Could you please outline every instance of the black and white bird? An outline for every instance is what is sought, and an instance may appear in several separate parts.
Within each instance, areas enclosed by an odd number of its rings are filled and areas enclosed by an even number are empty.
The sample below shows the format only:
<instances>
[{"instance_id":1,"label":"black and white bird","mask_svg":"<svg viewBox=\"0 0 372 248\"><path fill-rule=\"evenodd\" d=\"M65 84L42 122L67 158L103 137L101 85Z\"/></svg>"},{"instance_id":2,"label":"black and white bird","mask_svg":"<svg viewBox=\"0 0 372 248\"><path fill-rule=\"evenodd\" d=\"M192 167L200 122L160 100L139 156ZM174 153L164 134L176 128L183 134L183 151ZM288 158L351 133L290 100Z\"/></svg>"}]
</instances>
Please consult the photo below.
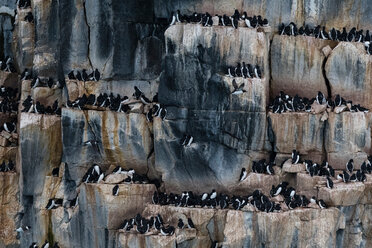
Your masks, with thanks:
<instances>
[{"instance_id":1,"label":"black and white bird","mask_svg":"<svg viewBox=\"0 0 372 248\"><path fill-rule=\"evenodd\" d=\"M46 206L46 209L49 210L55 209L61 206L62 206L63 202L63 199L59 199L53 198L51 200L50 198Z\"/></svg>"},{"instance_id":2,"label":"black and white bird","mask_svg":"<svg viewBox=\"0 0 372 248\"><path fill-rule=\"evenodd\" d=\"M49 248L49 241L48 243L47 239L41 247L42 248Z\"/></svg>"},{"instance_id":3,"label":"black and white bird","mask_svg":"<svg viewBox=\"0 0 372 248\"><path fill-rule=\"evenodd\" d=\"M3 125L4 130L9 133L13 133L15 131L16 127L15 123L9 122L5 122Z\"/></svg>"},{"instance_id":4,"label":"black and white bird","mask_svg":"<svg viewBox=\"0 0 372 248\"><path fill-rule=\"evenodd\" d=\"M174 234L175 228L173 226L169 226L167 227L163 226L160 231L162 235L166 236L170 236Z\"/></svg>"},{"instance_id":5,"label":"black and white bird","mask_svg":"<svg viewBox=\"0 0 372 248\"><path fill-rule=\"evenodd\" d=\"M292 153L292 164L296 164L300 162L300 156L299 152L298 152L295 150L293 150Z\"/></svg>"},{"instance_id":6,"label":"black and white bird","mask_svg":"<svg viewBox=\"0 0 372 248\"><path fill-rule=\"evenodd\" d=\"M37 242L32 242L32 244L28 247L31 248L38 248Z\"/></svg>"},{"instance_id":7,"label":"black and white bird","mask_svg":"<svg viewBox=\"0 0 372 248\"><path fill-rule=\"evenodd\" d=\"M112 192L114 196L117 196L119 192L119 185L115 185Z\"/></svg>"},{"instance_id":8,"label":"black and white bird","mask_svg":"<svg viewBox=\"0 0 372 248\"><path fill-rule=\"evenodd\" d=\"M177 19L175 14L173 13L175 12L171 12L171 19L170 26L174 25L176 23Z\"/></svg>"},{"instance_id":9,"label":"black and white bird","mask_svg":"<svg viewBox=\"0 0 372 248\"><path fill-rule=\"evenodd\" d=\"M352 173L354 168L353 159L350 159L346 165L346 168L349 173Z\"/></svg>"},{"instance_id":10,"label":"black and white bird","mask_svg":"<svg viewBox=\"0 0 372 248\"><path fill-rule=\"evenodd\" d=\"M188 228L195 228L195 226L191 218L188 218Z\"/></svg>"},{"instance_id":11,"label":"black and white bird","mask_svg":"<svg viewBox=\"0 0 372 248\"><path fill-rule=\"evenodd\" d=\"M239 181L243 181L245 178L246 180L246 178L248 174L245 168L242 168Z\"/></svg>"},{"instance_id":12,"label":"black and white bird","mask_svg":"<svg viewBox=\"0 0 372 248\"><path fill-rule=\"evenodd\" d=\"M22 226L16 229L16 232L21 233L29 231L31 228L32 227L25 225L27 226Z\"/></svg>"},{"instance_id":13,"label":"black and white bird","mask_svg":"<svg viewBox=\"0 0 372 248\"><path fill-rule=\"evenodd\" d=\"M334 185L332 180L328 175L326 178L327 182L326 183L328 188L332 189Z\"/></svg>"},{"instance_id":14,"label":"black and white bird","mask_svg":"<svg viewBox=\"0 0 372 248\"><path fill-rule=\"evenodd\" d=\"M184 228L184 224L182 219L179 219L178 222L178 227L179 229L183 229Z\"/></svg>"},{"instance_id":15,"label":"black and white bird","mask_svg":"<svg viewBox=\"0 0 372 248\"><path fill-rule=\"evenodd\" d=\"M245 89L244 91L244 86L245 84L243 83L238 86L235 80L236 79L233 79L232 84L234 88L234 89L232 93L234 95L238 95L243 93L247 91Z\"/></svg>"},{"instance_id":16,"label":"black and white bird","mask_svg":"<svg viewBox=\"0 0 372 248\"><path fill-rule=\"evenodd\" d=\"M323 93L319 91L318 92L318 93L316 97L316 99L317 103L321 105L326 103L326 99Z\"/></svg>"},{"instance_id":17,"label":"black and white bird","mask_svg":"<svg viewBox=\"0 0 372 248\"><path fill-rule=\"evenodd\" d=\"M192 143L194 138L192 137L194 136L189 135L185 135L181 141L181 145L185 147L189 147Z\"/></svg>"},{"instance_id":18,"label":"black and white bird","mask_svg":"<svg viewBox=\"0 0 372 248\"><path fill-rule=\"evenodd\" d=\"M320 200L317 202L320 208L323 209L327 208L327 206L325 202L322 200Z\"/></svg>"}]
</instances>

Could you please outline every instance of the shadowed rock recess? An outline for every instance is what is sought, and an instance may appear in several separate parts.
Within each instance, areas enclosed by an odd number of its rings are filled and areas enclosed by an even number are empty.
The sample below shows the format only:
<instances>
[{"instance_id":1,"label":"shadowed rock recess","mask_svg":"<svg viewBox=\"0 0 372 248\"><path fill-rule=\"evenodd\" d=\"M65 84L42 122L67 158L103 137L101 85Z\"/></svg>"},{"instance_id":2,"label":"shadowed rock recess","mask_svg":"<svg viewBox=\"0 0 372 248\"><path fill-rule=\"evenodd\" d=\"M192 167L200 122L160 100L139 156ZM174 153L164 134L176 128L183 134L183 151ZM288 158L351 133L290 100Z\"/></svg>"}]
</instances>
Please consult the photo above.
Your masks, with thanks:
<instances>
[{"instance_id":1,"label":"shadowed rock recess","mask_svg":"<svg viewBox=\"0 0 372 248\"><path fill-rule=\"evenodd\" d=\"M47 241L50 247L74 248L185 247L372 247L372 174L366 173L366 180L345 183L336 176L343 173L350 158L354 160L354 174L372 159L372 113L326 111L274 113L268 106L283 90L287 95L314 98L320 90L327 97L335 98L337 94L368 109L372 109L372 55L368 55L361 42L340 42L305 36L278 35L278 28L281 23L302 23L325 26L327 30L338 28L372 30L372 4L366 0L333 0L311 1L289 0L203 0L31 0L28 8L20 8L14 0L0 0L0 59L10 56L18 73L0 71L0 86L18 89L19 102L18 111L0 111L0 248L29 247L35 241L39 248ZM282 208L278 212L262 211L253 201L236 211L231 203L229 208L154 204L152 200L154 192L181 194L187 190L199 195L213 190L229 196L252 196L259 190ZM259 15L269 20L269 27L249 28L240 20L238 28L214 25L210 27L188 23L168 24L171 13L179 10L184 14L201 13L233 15L235 9L247 12L248 16ZM100 106L71 107L70 103L82 97L101 94L129 96L125 106L131 109L125 113ZM175 227L175 234L167 236L153 228L143 235L135 228L127 232L123 227L123 222L139 214L148 219L161 214L164 223ZM271 197L271 189L284 181L296 190L296 194L323 200L328 208L321 209L317 203L291 209L282 195ZM326 160L335 171L333 188L327 187L327 177L318 175L311 176L304 160L320 164ZM239 61L261 68L261 78L228 77L227 68L236 66ZM156 103L144 104L132 94L136 85L150 101L158 95L157 103L167 111L165 119L155 116L149 122L147 114ZM46 106L52 106L57 99L61 112L53 115L22 111L27 97ZM65 83L64 87L34 86L32 78L22 79L21 74L26 68L35 76L47 81L49 77ZM92 72L96 67L100 73L99 81L80 81L66 77L71 70ZM261 159L270 162L276 163L272 170L256 171ZM301 162L292 164L291 154L294 149L300 153ZM146 179L128 181L131 169ZM180 219L187 225L189 217L195 226L181 229L177 225ZM181 145L185 134L194 137L190 145ZM97 169L103 178L96 183L90 177ZM15 130L9 132L3 129L10 122L16 123ZM237 85L244 85L242 94L232 94ZM243 167L248 174L244 180L239 180ZM119 164L125 173L113 173ZM31 11L34 22L24 20ZM15 164L15 169L5 170L11 161ZM48 209L51 201L62 203Z\"/></svg>"}]
</instances>

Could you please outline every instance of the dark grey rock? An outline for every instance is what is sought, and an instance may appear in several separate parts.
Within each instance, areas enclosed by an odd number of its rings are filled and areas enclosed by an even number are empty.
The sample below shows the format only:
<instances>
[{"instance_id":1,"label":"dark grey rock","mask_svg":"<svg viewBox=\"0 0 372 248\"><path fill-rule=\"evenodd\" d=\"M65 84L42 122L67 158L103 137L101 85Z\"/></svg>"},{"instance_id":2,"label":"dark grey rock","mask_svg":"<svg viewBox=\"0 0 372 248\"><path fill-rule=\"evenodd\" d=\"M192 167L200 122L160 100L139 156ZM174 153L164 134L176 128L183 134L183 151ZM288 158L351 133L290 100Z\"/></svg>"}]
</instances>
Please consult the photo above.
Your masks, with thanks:
<instances>
[{"instance_id":1,"label":"dark grey rock","mask_svg":"<svg viewBox=\"0 0 372 248\"><path fill-rule=\"evenodd\" d=\"M63 109L62 114L62 118L63 148L64 152L63 161L66 162L71 178L66 179L72 180L79 184L87 169L95 163L101 165L104 171L112 164L116 165L120 164L127 169L132 168L138 172L143 174L147 172L148 168L148 156L152 153L153 145L150 131L144 114L130 114L118 113L110 111L84 111L68 109ZM94 140L98 142L97 146L88 146L83 143L89 140Z\"/></svg>"}]
</instances>

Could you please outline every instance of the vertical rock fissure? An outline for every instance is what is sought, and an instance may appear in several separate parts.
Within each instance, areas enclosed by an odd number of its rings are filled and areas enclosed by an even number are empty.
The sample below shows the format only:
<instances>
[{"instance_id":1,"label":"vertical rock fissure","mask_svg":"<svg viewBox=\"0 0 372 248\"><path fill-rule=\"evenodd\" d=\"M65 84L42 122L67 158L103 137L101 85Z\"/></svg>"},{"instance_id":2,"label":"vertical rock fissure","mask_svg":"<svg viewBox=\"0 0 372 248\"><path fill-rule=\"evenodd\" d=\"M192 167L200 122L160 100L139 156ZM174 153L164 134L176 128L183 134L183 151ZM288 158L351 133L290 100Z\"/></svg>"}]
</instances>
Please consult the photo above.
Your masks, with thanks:
<instances>
[{"instance_id":1,"label":"vertical rock fissure","mask_svg":"<svg viewBox=\"0 0 372 248\"><path fill-rule=\"evenodd\" d=\"M275 154L274 159L276 158L275 145L275 138L274 133L272 129L270 117L269 119L268 114L268 106L266 106L266 117L268 125L267 126L267 131L270 138L271 135L272 139L269 138L268 140L271 146L271 154L273 154ZM269 82L269 86L268 96L267 96L269 100L266 102L270 102L270 97L272 93L271 87L272 77L271 58L272 58L271 54L272 50L273 35L270 40L269 38L269 45L268 50L269 48L268 55L269 53L268 58ZM270 154L270 159L271 157L271 155Z\"/></svg>"},{"instance_id":2,"label":"vertical rock fissure","mask_svg":"<svg viewBox=\"0 0 372 248\"><path fill-rule=\"evenodd\" d=\"M322 147L322 159L323 161L327 161L328 160L327 158L326 141L326 137L327 133L326 133L328 122L328 120L326 120L325 119L323 128L322 133L323 142Z\"/></svg>"},{"instance_id":3,"label":"vertical rock fissure","mask_svg":"<svg viewBox=\"0 0 372 248\"><path fill-rule=\"evenodd\" d=\"M85 0L83 4L84 14L84 18L87 26L88 32L88 37L87 50L88 48L87 54L88 54L87 56L89 63L91 67L91 69L93 69L92 62L90 56L90 49L91 37L91 33L89 24L87 16L86 6L86 2Z\"/></svg>"},{"instance_id":4,"label":"vertical rock fissure","mask_svg":"<svg viewBox=\"0 0 372 248\"><path fill-rule=\"evenodd\" d=\"M327 90L328 98L331 98L332 97L331 86L329 81L326 75L326 71L325 68L328 57L327 57L323 60L322 67L322 73L326 84Z\"/></svg>"}]
</instances>

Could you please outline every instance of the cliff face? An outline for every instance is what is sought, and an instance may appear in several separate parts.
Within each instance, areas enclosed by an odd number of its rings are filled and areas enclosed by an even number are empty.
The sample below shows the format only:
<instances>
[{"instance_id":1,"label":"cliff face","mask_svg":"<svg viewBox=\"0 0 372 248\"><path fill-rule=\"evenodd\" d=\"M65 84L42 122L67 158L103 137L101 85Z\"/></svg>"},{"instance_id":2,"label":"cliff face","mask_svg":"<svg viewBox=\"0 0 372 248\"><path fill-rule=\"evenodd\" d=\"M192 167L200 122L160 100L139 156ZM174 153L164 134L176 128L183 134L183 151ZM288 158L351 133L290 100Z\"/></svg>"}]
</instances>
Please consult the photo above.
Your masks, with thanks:
<instances>
[{"instance_id":1,"label":"cliff face","mask_svg":"<svg viewBox=\"0 0 372 248\"><path fill-rule=\"evenodd\" d=\"M224 247L303 247L310 244L317 247L370 247L372 243L372 177L367 174L367 181L346 184L334 178L335 188L327 189L325 177L308 175L303 166L280 165L289 158L293 149L299 151L302 159L311 159L316 162L328 161L339 175L351 157L357 170L371 153L371 114L362 112L273 113L268 108L269 102L283 90L290 95L312 98L320 91L332 98L339 94L356 104L371 108L372 56L366 54L362 43L338 42L302 36L279 36L276 29L282 21L339 28L372 29L372 8L366 0L350 1L266 1L246 0L228 1L134 0L118 1L104 0L31 1L31 8L19 9L13 1L0 1L0 57L9 55L13 57L18 74L0 71L0 85L19 89L21 103L30 95L37 101L50 106L57 99L62 108L61 116L21 112L22 103L17 113L0 115L0 125L17 118L17 132L11 135L0 133L0 161L16 161L16 172L0 172L0 247L29 247L31 243L57 242L62 247L208 247L215 241ZM289 210L282 201L283 210L278 213L259 212L250 204L241 210L163 206L151 204L151 196L155 190L178 193L192 190L195 194L214 190L231 195L247 195L258 189L268 195L272 186L287 180L298 194L323 199L330 208L321 210L317 205ZM182 13L205 12L231 15L236 8L247 11L248 15L261 15L269 20L271 27L255 29L214 26L206 27L196 24L178 24L171 27L166 20L172 11L180 9ZM135 231L126 232L120 228L124 220L133 217L138 213L146 217L162 214L165 223L177 226L178 219L193 219L196 228L177 229L174 235L166 236L156 233L142 235ZM95 107L85 110L63 107L80 96L102 93L131 97L129 114ZM262 78L234 78L239 86L244 83L244 94L234 95L233 79L226 75L228 66L235 66L238 61L261 67ZM167 109L166 119L156 118L151 123L145 119L150 107L132 99L135 85L151 100L158 93L159 103ZM31 80L21 80L19 75L27 67L36 75L65 81L67 86L62 89L43 87L31 88ZM147 176L151 182L144 184L123 184L126 176L110 174L117 165ZM269 158L272 153L276 155L275 175L252 173L252 162ZM101 80L84 82L67 79L66 75L73 69L90 71L96 68L101 72ZM96 184L83 182L82 178L93 164L99 164L105 175L104 180ZM51 211L45 208L51 198L63 199L63 205ZM188 148L180 145L183 135L193 135L194 141ZM250 173L244 181L238 182L242 167ZM34 24L23 20L29 11L33 13ZM14 229L30 225L30 230L18 233ZM119 185L118 196L111 194L115 185ZM70 205L77 198L77 206Z\"/></svg>"}]
</instances>

